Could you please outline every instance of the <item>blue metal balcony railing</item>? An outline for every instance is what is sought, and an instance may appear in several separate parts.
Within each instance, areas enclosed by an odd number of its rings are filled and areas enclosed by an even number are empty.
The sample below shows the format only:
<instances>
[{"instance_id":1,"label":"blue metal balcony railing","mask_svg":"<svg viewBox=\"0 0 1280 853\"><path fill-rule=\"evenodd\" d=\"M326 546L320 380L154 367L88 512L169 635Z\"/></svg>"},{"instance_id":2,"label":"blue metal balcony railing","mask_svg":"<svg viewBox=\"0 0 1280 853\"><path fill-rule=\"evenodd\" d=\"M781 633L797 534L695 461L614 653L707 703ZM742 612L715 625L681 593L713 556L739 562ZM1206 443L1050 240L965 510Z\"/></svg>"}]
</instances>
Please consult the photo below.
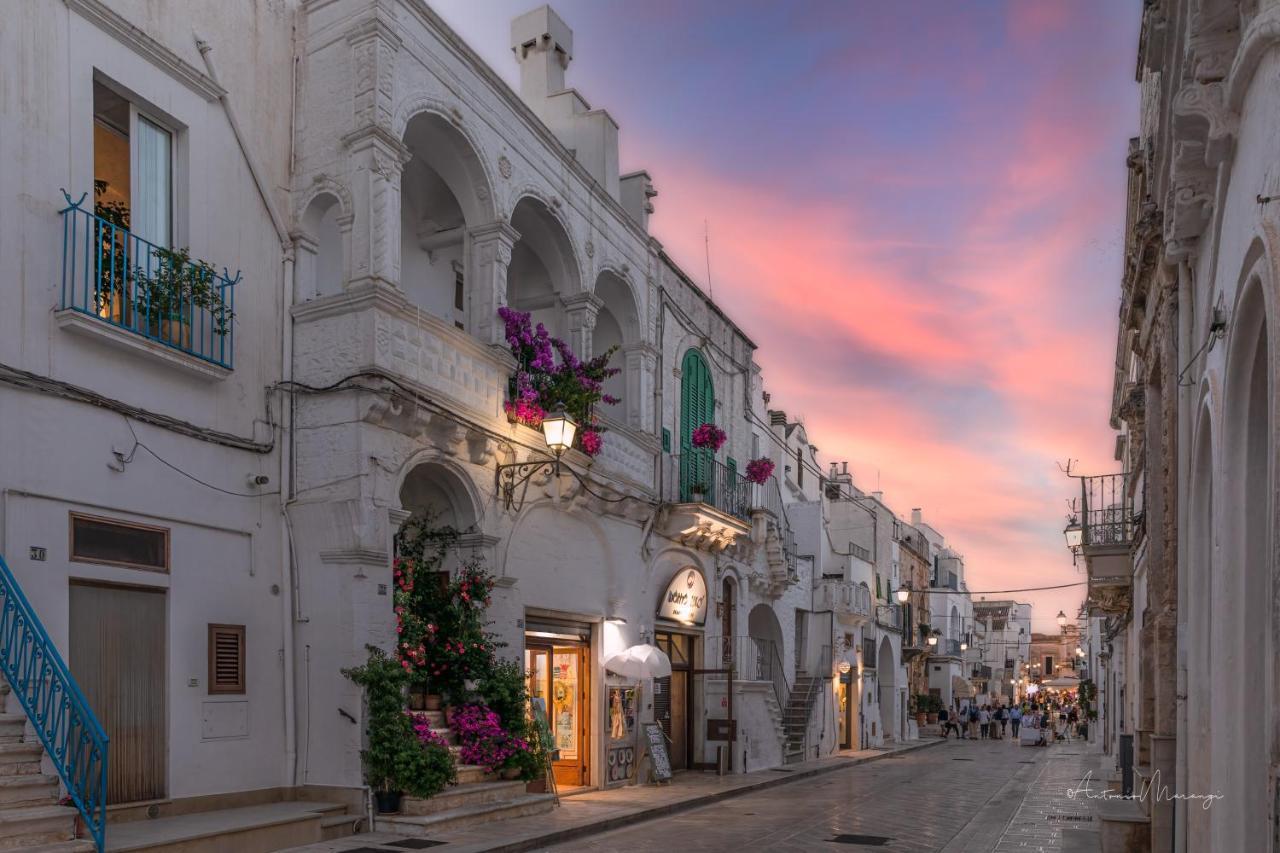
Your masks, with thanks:
<instances>
[{"instance_id":1,"label":"blue metal balcony railing","mask_svg":"<svg viewBox=\"0 0 1280 853\"><path fill-rule=\"evenodd\" d=\"M107 791L108 737L4 561L0 556L0 669L39 737L99 851L104 849Z\"/></svg>"},{"instance_id":2,"label":"blue metal balcony railing","mask_svg":"<svg viewBox=\"0 0 1280 853\"><path fill-rule=\"evenodd\" d=\"M239 271L233 279L225 267L220 275L208 264L191 260L185 251L177 252L156 245L132 233L127 226L127 215L114 211L110 219L82 207L87 195L75 201L63 190L68 206L61 210L63 228L61 309L76 311L155 342L225 368L233 368L235 286L241 280Z\"/></svg>"}]
</instances>

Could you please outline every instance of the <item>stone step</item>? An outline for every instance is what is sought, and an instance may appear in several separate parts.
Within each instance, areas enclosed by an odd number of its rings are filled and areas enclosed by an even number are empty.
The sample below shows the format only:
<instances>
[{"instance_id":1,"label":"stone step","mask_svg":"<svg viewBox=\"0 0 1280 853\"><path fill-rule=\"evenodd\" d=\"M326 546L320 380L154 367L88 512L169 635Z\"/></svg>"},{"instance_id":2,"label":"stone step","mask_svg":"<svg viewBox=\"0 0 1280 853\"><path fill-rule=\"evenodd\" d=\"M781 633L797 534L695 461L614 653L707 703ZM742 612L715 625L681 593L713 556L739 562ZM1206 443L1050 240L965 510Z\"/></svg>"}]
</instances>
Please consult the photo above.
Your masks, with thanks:
<instances>
[{"instance_id":1,"label":"stone step","mask_svg":"<svg viewBox=\"0 0 1280 853\"><path fill-rule=\"evenodd\" d=\"M377 821L378 828L414 837L428 838L435 833L466 828L495 821L546 813L554 809L554 796L550 794L524 794L510 801L463 806L429 815L413 816L400 815L378 816Z\"/></svg>"},{"instance_id":2,"label":"stone step","mask_svg":"<svg viewBox=\"0 0 1280 853\"><path fill-rule=\"evenodd\" d=\"M444 729L448 728L443 711L412 711L415 716L426 719L430 723L433 729Z\"/></svg>"},{"instance_id":3,"label":"stone step","mask_svg":"<svg viewBox=\"0 0 1280 853\"><path fill-rule=\"evenodd\" d=\"M461 784L448 788L432 797L425 799L406 797L402 800L401 815L408 816L430 815L466 806L514 801L525 793L525 783L521 781L497 781L489 782Z\"/></svg>"},{"instance_id":4,"label":"stone step","mask_svg":"<svg viewBox=\"0 0 1280 853\"><path fill-rule=\"evenodd\" d=\"M91 839L79 839L78 840L62 841L22 848L20 853L93 853L97 848Z\"/></svg>"},{"instance_id":5,"label":"stone step","mask_svg":"<svg viewBox=\"0 0 1280 853\"><path fill-rule=\"evenodd\" d=\"M321 841L327 841L336 840L349 837L359 832L364 821L363 816L342 813L323 816L320 821L321 833Z\"/></svg>"},{"instance_id":6,"label":"stone step","mask_svg":"<svg viewBox=\"0 0 1280 853\"><path fill-rule=\"evenodd\" d=\"M5 808L22 805L49 805L58 803L59 781L57 777L34 773L0 776L0 808Z\"/></svg>"},{"instance_id":7,"label":"stone step","mask_svg":"<svg viewBox=\"0 0 1280 853\"><path fill-rule=\"evenodd\" d=\"M0 743L0 775L13 775L35 773L39 773L42 754L42 746L38 743L27 743Z\"/></svg>"},{"instance_id":8,"label":"stone step","mask_svg":"<svg viewBox=\"0 0 1280 853\"><path fill-rule=\"evenodd\" d=\"M260 805L200 812L143 820L132 820L111 824L107 831L107 853L125 853L129 851L146 851L150 853L182 853L224 851L239 853L262 853L316 843L322 840L322 821L331 816L344 813L347 808L343 804L317 801L286 801Z\"/></svg>"},{"instance_id":9,"label":"stone step","mask_svg":"<svg viewBox=\"0 0 1280 853\"><path fill-rule=\"evenodd\" d=\"M458 784L461 785L497 781L497 774L489 774L482 766L459 764L456 767Z\"/></svg>"},{"instance_id":10,"label":"stone step","mask_svg":"<svg viewBox=\"0 0 1280 853\"><path fill-rule=\"evenodd\" d=\"M25 850L33 846L44 845L56 842L75 840L76 809L54 805L47 805L0 809L0 850Z\"/></svg>"}]
</instances>

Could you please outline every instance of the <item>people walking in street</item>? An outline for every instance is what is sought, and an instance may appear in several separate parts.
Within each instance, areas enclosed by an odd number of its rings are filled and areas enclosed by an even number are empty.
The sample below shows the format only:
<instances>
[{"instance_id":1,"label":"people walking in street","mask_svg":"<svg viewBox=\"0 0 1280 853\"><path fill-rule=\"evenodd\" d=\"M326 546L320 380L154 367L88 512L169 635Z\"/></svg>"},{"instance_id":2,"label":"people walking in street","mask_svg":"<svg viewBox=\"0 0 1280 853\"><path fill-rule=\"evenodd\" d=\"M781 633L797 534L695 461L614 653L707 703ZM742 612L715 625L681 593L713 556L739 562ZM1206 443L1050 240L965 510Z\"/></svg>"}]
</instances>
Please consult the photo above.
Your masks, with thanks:
<instances>
[{"instance_id":1,"label":"people walking in street","mask_svg":"<svg viewBox=\"0 0 1280 853\"><path fill-rule=\"evenodd\" d=\"M951 725L948 709L944 706L940 710L938 714L938 718L941 729L941 736L945 739L949 736Z\"/></svg>"},{"instance_id":2,"label":"people walking in street","mask_svg":"<svg viewBox=\"0 0 1280 853\"><path fill-rule=\"evenodd\" d=\"M1007 724L1007 712L1004 705L998 705L993 713L992 733L994 738L999 739L1003 738Z\"/></svg>"},{"instance_id":3,"label":"people walking in street","mask_svg":"<svg viewBox=\"0 0 1280 853\"><path fill-rule=\"evenodd\" d=\"M1068 737L1069 741L1073 735L1077 735L1079 731L1079 713L1076 705L1071 705L1068 710Z\"/></svg>"},{"instance_id":4,"label":"people walking in street","mask_svg":"<svg viewBox=\"0 0 1280 853\"><path fill-rule=\"evenodd\" d=\"M1015 739L1018 738L1023 715L1020 705L1014 705L1009 714L1012 730L1012 734Z\"/></svg>"},{"instance_id":5,"label":"people walking in street","mask_svg":"<svg viewBox=\"0 0 1280 853\"><path fill-rule=\"evenodd\" d=\"M979 710L976 704L970 704L968 714L968 737L974 740L978 738L980 714Z\"/></svg>"},{"instance_id":6,"label":"people walking in street","mask_svg":"<svg viewBox=\"0 0 1280 853\"><path fill-rule=\"evenodd\" d=\"M983 705L979 713L980 735L982 739L988 738L991 719L991 714L989 705Z\"/></svg>"}]
</instances>

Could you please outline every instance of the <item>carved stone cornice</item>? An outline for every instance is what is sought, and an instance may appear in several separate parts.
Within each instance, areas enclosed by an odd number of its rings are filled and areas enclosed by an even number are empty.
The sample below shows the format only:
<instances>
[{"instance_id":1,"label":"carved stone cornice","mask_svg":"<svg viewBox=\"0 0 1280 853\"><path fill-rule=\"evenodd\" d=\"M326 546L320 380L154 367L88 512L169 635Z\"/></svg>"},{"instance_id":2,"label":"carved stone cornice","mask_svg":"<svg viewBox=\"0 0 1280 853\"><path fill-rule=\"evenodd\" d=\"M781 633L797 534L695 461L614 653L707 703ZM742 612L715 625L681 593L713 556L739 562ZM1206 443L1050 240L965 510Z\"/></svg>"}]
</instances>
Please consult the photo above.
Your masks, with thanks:
<instances>
[{"instance_id":1,"label":"carved stone cornice","mask_svg":"<svg viewBox=\"0 0 1280 853\"><path fill-rule=\"evenodd\" d=\"M1264 56L1280 43L1280 7L1273 4L1255 16L1243 34L1227 79L1226 106L1237 113L1242 107L1245 95Z\"/></svg>"}]
</instances>

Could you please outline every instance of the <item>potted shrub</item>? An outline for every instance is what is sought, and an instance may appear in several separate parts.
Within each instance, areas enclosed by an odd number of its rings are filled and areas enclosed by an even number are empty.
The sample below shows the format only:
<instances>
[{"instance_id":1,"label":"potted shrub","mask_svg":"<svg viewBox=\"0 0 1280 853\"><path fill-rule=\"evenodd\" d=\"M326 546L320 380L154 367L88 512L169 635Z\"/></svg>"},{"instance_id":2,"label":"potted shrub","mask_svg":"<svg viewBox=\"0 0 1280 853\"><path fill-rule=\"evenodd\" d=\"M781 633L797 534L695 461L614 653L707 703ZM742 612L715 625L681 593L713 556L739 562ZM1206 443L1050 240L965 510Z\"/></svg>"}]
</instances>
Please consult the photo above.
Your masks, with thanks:
<instances>
[{"instance_id":1,"label":"potted shrub","mask_svg":"<svg viewBox=\"0 0 1280 853\"><path fill-rule=\"evenodd\" d=\"M134 309L147 321L149 334L165 342L184 348L190 348L193 318L197 309L204 309L212 318L212 333L220 337L227 334L234 315L224 300L219 284L221 280L213 266L203 260L192 259L187 248L175 250L153 247L150 254L156 261L148 266L137 266L134 271Z\"/></svg>"},{"instance_id":2,"label":"potted shrub","mask_svg":"<svg viewBox=\"0 0 1280 853\"><path fill-rule=\"evenodd\" d=\"M362 753L366 781L374 791L379 811L383 813L398 811L400 798L413 768L414 757L411 753L421 751L402 706L406 677L402 666L376 647L369 647L369 656L365 665L342 671L345 675L365 690L367 747Z\"/></svg>"},{"instance_id":3,"label":"potted shrub","mask_svg":"<svg viewBox=\"0 0 1280 853\"><path fill-rule=\"evenodd\" d=\"M928 698L927 713L927 722L930 724L937 724L942 704L939 697L930 694Z\"/></svg>"},{"instance_id":4,"label":"potted shrub","mask_svg":"<svg viewBox=\"0 0 1280 853\"><path fill-rule=\"evenodd\" d=\"M707 484L700 482L694 482L689 484L690 501L696 503L705 503L708 492Z\"/></svg>"},{"instance_id":5,"label":"potted shrub","mask_svg":"<svg viewBox=\"0 0 1280 853\"><path fill-rule=\"evenodd\" d=\"M917 694L914 698L914 711L918 726L923 727L927 722L929 702L930 698L928 694Z\"/></svg>"}]
</instances>

